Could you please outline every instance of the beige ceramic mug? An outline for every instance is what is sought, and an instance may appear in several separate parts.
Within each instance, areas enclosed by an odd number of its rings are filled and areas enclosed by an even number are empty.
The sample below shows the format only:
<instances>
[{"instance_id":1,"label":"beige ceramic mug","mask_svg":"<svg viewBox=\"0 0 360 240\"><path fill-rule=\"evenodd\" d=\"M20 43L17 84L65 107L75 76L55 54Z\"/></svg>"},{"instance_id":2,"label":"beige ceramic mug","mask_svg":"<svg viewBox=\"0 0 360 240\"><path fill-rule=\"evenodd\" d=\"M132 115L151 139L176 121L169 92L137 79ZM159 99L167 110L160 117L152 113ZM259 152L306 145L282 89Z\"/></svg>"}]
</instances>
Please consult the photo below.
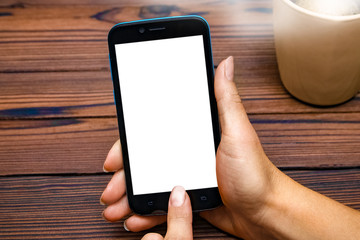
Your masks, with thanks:
<instances>
[{"instance_id":1,"label":"beige ceramic mug","mask_svg":"<svg viewBox=\"0 0 360 240\"><path fill-rule=\"evenodd\" d=\"M354 97L360 91L360 14L345 16L333 16L321 14L310 11L298 6L290 0L274 0L274 26L275 44L278 63L281 79L286 89L295 97L305 102L317 105L326 106L342 103Z\"/></svg>"}]
</instances>

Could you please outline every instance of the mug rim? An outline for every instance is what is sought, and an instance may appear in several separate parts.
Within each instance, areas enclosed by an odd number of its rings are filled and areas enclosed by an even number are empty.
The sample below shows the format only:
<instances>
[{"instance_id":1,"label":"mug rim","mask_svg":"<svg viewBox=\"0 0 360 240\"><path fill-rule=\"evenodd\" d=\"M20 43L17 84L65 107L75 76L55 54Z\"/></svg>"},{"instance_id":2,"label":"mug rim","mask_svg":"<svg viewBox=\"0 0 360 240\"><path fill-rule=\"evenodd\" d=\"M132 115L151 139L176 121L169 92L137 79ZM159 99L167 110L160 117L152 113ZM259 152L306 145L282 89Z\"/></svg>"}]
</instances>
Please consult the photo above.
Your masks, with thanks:
<instances>
[{"instance_id":1,"label":"mug rim","mask_svg":"<svg viewBox=\"0 0 360 240\"><path fill-rule=\"evenodd\" d=\"M279 0L281 1L288 5L290 7L297 11L307 15L310 15L314 17L321 18L328 20L339 21L348 21L360 19L360 13L352 15L340 16L329 15L315 12L304 8L294 3L293 1L289 0Z\"/></svg>"}]
</instances>

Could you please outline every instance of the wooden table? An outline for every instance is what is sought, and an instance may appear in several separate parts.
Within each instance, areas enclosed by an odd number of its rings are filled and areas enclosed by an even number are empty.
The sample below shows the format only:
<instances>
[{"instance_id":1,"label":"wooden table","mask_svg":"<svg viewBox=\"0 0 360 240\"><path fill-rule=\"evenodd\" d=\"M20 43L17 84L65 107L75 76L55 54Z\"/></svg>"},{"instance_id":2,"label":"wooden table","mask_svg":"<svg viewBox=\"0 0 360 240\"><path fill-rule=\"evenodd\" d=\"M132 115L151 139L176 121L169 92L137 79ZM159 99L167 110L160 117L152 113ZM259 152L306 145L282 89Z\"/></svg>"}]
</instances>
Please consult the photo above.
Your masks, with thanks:
<instances>
[{"instance_id":1,"label":"wooden table","mask_svg":"<svg viewBox=\"0 0 360 240\"><path fill-rule=\"evenodd\" d=\"M284 172L301 183L354 208L360 209L360 95L343 105L329 108L316 108L297 101L286 92L280 81L274 48L271 0L216 1L212 0L134 0L130 1L120 0L63 0L59 1L35 0L1 0L0 5L0 193L0 239L55 238L91 238L95 239L110 238L139 239L144 233L128 233L123 230L122 223L108 223L101 218L103 207L99 203L99 198L111 175L102 172L102 165L108 151L118 136L117 124L108 59L107 32L115 23L145 18L192 14L198 14L207 19L211 27L213 50L215 64L229 55L234 55L236 66L236 83L250 118L270 159ZM194 234L196 238L218 238L227 239L232 237L211 226L199 217L195 215ZM164 233L167 227L163 225L151 230Z\"/></svg>"}]
</instances>

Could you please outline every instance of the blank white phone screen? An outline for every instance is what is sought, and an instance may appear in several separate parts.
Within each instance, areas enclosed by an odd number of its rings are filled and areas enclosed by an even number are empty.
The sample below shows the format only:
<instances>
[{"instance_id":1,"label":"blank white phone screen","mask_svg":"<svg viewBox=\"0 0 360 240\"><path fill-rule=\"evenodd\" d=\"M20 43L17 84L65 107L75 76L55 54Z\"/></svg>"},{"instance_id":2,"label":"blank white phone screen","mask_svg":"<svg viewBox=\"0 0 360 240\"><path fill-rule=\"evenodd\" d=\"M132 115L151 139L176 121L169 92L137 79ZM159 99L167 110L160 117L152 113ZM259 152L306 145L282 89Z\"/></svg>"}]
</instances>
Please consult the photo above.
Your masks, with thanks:
<instances>
[{"instance_id":1,"label":"blank white phone screen","mask_svg":"<svg viewBox=\"0 0 360 240\"><path fill-rule=\"evenodd\" d=\"M207 78L203 39L202 35L195 36L120 44L115 45L121 95L128 149L133 191L134 195L172 191L173 186L182 185L186 190L217 187L215 161L215 150Z\"/></svg>"}]
</instances>

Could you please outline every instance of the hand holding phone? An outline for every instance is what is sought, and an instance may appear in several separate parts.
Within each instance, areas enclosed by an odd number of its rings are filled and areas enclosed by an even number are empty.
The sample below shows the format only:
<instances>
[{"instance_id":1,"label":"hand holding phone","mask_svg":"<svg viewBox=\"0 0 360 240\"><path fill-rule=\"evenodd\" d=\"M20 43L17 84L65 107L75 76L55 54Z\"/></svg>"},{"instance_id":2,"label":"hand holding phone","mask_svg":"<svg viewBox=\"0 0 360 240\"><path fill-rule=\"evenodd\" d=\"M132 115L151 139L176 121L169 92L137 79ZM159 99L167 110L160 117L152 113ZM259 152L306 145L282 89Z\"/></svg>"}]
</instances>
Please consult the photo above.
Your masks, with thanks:
<instances>
[{"instance_id":1,"label":"hand holding phone","mask_svg":"<svg viewBox=\"0 0 360 240\"><path fill-rule=\"evenodd\" d=\"M118 119L126 182L126 189L130 207L135 213L144 215L166 213L171 189L178 185L184 186L190 197L193 210L197 211L214 208L221 204L221 199L217 188L216 171L216 152L220 139L217 109L214 93L213 68L209 27L203 18L195 16L187 16L148 20L118 24L111 29L108 37L111 68Z\"/></svg>"},{"instance_id":2,"label":"hand holding phone","mask_svg":"<svg viewBox=\"0 0 360 240\"><path fill-rule=\"evenodd\" d=\"M263 151L257 135L248 119L244 108L239 97L233 78L234 69L232 57L230 57L220 63L216 71L215 80L215 91L219 109L223 136L217 152L217 176L220 193L224 200L224 205L215 209L201 212L200 215L213 225L231 234L246 239L251 237L246 234L254 234L258 239L269 238L265 232L260 231L257 224L262 216L263 211L270 193L274 182L268 180L272 179L277 183L284 181L276 178L279 172L270 162ZM117 141L111 149L104 164L104 169L115 173L101 197L101 202L109 206L103 211L103 216L110 221L117 221L131 213L125 192L125 181L120 141ZM167 217L163 215L157 216L141 216L134 214L124 221L124 228L136 232L149 229L166 221ZM172 218L170 211L167 218ZM191 208L185 204L184 209ZM179 231L185 231L186 226ZM172 230L169 225L168 231ZM272 223L274 218L270 218Z\"/></svg>"}]
</instances>

